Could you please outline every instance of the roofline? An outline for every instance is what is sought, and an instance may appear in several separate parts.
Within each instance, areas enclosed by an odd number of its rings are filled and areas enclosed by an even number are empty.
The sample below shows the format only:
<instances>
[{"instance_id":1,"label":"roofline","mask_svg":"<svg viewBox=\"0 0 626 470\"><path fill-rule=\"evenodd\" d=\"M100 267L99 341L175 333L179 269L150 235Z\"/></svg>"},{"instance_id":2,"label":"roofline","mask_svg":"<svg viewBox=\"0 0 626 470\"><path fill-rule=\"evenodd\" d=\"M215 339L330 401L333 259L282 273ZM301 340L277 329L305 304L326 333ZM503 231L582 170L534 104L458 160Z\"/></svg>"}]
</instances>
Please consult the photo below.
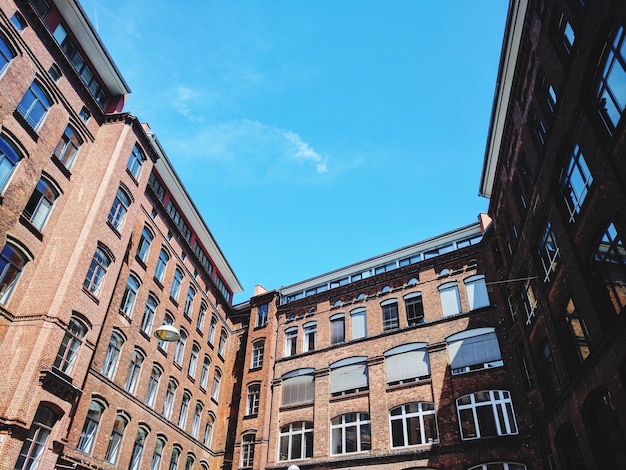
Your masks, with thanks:
<instances>
[{"instance_id":1,"label":"roofline","mask_svg":"<svg viewBox=\"0 0 626 470\"><path fill-rule=\"evenodd\" d=\"M103 83L107 90L114 95L127 95L131 92L130 88L112 58L95 28L78 0L52 0L54 4L71 30L73 35L80 45L82 50L87 56L96 73Z\"/></svg>"},{"instance_id":2,"label":"roofline","mask_svg":"<svg viewBox=\"0 0 626 470\"><path fill-rule=\"evenodd\" d=\"M510 0L506 23L501 55L500 59L492 109L479 191L479 195L487 198L491 197L495 178L496 171L511 94L514 76L521 43L521 39L528 6L528 0Z\"/></svg>"},{"instance_id":3,"label":"roofline","mask_svg":"<svg viewBox=\"0 0 626 470\"><path fill-rule=\"evenodd\" d=\"M146 131L155 151L160 157L154 165L167 188L196 235L209 255L222 278L234 294L243 292L243 288L214 237L188 193L165 151L153 131Z\"/></svg>"},{"instance_id":4,"label":"roofline","mask_svg":"<svg viewBox=\"0 0 626 470\"><path fill-rule=\"evenodd\" d=\"M340 268L278 289L281 296L285 296L295 292L309 288L325 282L329 282L343 276L352 274L356 271L368 269L419 251L426 251L442 245L456 240L463 239L468 236L481 233L481 224L477 222L453 230L401 248L366 259Z\"/></svg>"}]
</instances>

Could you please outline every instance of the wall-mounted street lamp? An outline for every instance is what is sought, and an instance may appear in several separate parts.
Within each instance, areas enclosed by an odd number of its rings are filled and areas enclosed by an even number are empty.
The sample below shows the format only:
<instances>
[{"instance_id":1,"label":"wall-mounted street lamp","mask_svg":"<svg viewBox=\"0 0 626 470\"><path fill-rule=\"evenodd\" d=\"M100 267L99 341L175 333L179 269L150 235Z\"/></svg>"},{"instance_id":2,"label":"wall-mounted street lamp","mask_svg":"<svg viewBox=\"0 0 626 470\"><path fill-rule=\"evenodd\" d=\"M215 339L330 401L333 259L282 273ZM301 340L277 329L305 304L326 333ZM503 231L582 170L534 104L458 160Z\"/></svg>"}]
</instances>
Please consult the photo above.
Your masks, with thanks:
<instances>
[{"instance_id":1,"label":"wall-mounted street lamp","mask_svg":"<svg viewBox=\"0 0 626 470\"><path fill-rule=\"evenodd\" d=\"M180 334L178 330L172 325L166 325L159 326L154 332L154 336L158 339L162 341L171 342L175 342L180 338Z\"/></svg>"}]
</instances>

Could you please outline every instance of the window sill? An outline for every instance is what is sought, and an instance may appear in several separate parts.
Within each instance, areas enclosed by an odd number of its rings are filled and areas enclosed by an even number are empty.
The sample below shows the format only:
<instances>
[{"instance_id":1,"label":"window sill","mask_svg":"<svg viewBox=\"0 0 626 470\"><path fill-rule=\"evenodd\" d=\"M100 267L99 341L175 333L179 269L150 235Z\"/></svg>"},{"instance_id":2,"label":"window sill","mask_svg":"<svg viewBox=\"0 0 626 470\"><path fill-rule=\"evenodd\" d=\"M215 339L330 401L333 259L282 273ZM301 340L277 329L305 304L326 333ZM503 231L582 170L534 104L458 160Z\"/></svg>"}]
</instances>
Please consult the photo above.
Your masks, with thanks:
<instances>
[{"instance_id":1,"label":"window sill","mask_svg":"<svg viewBox=\"0 0 626 470\"><path fill-rule=\"evenodd\" d=\"M161 291L163 290L163 286L162 281L155 277L153 277L154 282Z\"/></svg>"},{"instance_id":2,"label":"window sill","mask_svg":"<svg viewBox=\"0 0 626 470\"><path fill-rule=\"evenodd\" d=\"M253 372L257 371L262 370L262 364L261 366L251 367L249 370L249 372Z\"/></svg>"},{"instance_id":3,"label":"window sill","mask_svg":"<svg viewBox=\"0 0 626 470\"><path fill-rule=\"evenodd\" d=\"M133 182L136 186L140 186L139 185L137 178L132 174L128 168L126 168L126 171L129 176Z\"/></svg>"},{"instance_id":4,"label":"window sill","mask_svg":"<svg viewBox=\"0 0 626 470\"><path fill-rule=\"evenodd\" d=\"M111 222L107 220L107 224L109 227L120 240L121 238L121 234L119 231Z\"/></svg>"},{"instance_id":5,"label":"window sill","mask_svg":"<svg viewBox=\"0 0 626 470\"><path fill-rule=\"evenodd\" d=\"M13 113L14 118L19 122L29 135L35 142L38 142L39 136L36 129L31 126L31 125L22 114L18 112L17 107ZM45 119L45 114L42 120Z\"/></svg>"},{"instance_id":6,"label":"window sill","mask_svg":"<svg viewBox=\"0 0 626 470\"><path fill-rule=\"evenodd\" d=\"M140 266L144 269L144 271L146 270L147 266L144 260L141 259L137 253L135 256L135 259Z\"/></svg>"},{"instance_id":7,"label":"window sill","mask_svg":"<svg viewBox=\"0 0 626 470\"><path fill-rule=\"evenodd\" d=\"M55 165L68 180L70 179L72 174L70 170L61 162L57 156L53 154L51 158L52 161Z\"/></svg>"},{"instance_id":8,"label":"window sill","mask_svg":"<svg viewBox=\"0 0 626 470\"><path fill-rule=\"evenodd\" d=\"M145 330L140 329L139 332L143 337L149 341L151 339L149 334L144 331Z\"/></svg>"},{"instance_id":9,"label":"window sill","mask_svg":"<svg viewBox=\"0 0 626 470\"><path fill-rule=\"evenodd\" d=\"M129 324L132 323L131 317L127 314L123 310L119 309L118 312Z\"/></svg>"},{"instance_id":10,"label":"window sill","mask_svg":"<svg viewBox=\"0 0 626 470\"><path fill-rule=\"evenodd\" d=\"M99 304L99 299L86 288L83 285L82 290L93 302L95 302L98 306Z\"/></svg>"},{"instance_id":11,"label":"window sill","mask_svg":"<svg viewBox=\"0 0 626 470\"><path fill-rule=\"evenodd\" d=\"M258 413L254 413L256 414L250 414L244 415L243 419L245 420L258 418Z\"/></svg>"},{"instance_id":12,"label":"window sill","mask_svg":"<svg viewBox=\"0 0 626 470\"><path fill-rule=\"evenodd\" d=\"M329 400L330 403L337 402L354 398L368 396L369 394L369 389L353 393L335 396L331 396Z\"/></svg>"},{"instance_id":13,"label":"window sill","mask_svg":"<svg viewBox=\"0 0 626 470\"><path fill-rule=\"evenodd\" d=\"M173 297L170 294L169 298L172 304L178 308L179 304L178 305L178 300Z\"/></svg>"},{"instance_id":14,"label":"window sill","mask_svg":"<svg viewBox=\"0 0 626 470\"><path fill-rule=\"evenodd\" d=\"M314 406L314 400L309 402L300 403L284 405L280 406L279 410L280 412L290 410L305 408Z\"/></svg>"},{"instance_id":15,"label":"window sill","mask_svg":"<svg viewBox=\"0 0 626 470\"><path fill-rule=\"evenodd\" d=\"M263 329L267 327L268 323L264 323L266 324L255 326L253 330L254 331L255 331Z\"/></svg>"},{"instance_id":16,"label":"window sill","mask_svg":"<svg viewBox=\"0 0 626 470\"><path fill-rule=\"evenodd\" d=\"M200 336L201 337L203 336L203 332L200 327L196 326L196 331Z\"/></svg>"},{"instance_id":17,"label":"window sill","mask_svg":"<svg viewBox=\"0 0 626 470\"><path fill-rule=\"evenodd\" d=\"M21 224L27 228L35 237L41 241L43 240L43 235L40 230L33 225L23 214L21 214L19 219Z\"/></svg>"}]
</instances>

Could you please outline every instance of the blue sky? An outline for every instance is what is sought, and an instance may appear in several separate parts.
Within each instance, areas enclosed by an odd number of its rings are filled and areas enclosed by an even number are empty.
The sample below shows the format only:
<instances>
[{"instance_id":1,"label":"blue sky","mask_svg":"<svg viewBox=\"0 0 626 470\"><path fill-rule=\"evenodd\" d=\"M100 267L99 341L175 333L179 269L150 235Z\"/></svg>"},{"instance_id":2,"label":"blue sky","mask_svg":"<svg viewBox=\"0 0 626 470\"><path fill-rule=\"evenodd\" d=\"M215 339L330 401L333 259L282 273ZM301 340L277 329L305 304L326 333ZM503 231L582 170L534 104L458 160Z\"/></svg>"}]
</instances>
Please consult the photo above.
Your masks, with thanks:
<instances>
[{"instance_id":1,"label":"blue sky","mask_svg":"<svg viewBox=\"0 0 626 470\"><path fill-rule=\"evenodd\" d=\"M487 211L488 200L477 196L508 1L502 0L453 1L285 0L187 0L183 3L166 0L83 0L84 7L132 90L125 109L151 125L246 291L235 302L247 300L256 284L275 289L476 221L477 213Z\"/></svg>"}]
</instances>

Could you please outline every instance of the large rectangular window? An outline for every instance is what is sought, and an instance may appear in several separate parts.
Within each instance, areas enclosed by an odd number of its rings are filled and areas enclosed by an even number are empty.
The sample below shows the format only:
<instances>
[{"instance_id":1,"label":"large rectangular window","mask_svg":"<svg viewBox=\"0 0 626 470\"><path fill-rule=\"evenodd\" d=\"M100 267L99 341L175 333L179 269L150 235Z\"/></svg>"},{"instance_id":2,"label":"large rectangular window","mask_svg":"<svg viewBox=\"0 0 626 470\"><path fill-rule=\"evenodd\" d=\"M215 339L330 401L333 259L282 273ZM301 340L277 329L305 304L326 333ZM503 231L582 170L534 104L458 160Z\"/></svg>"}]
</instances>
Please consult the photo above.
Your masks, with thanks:
<instances>
[{"instance_id":1,"label":"large rectangular window","mask_svg":"<svg viewBox=\"0 0 626 470\"><path fill-rule=\"evenodd\" d=\"M499 391L483 391L467 395L456 400L462 439L466 440L517 434L517 427L509 391Z\"/></svg>"},{"instance_id":2,"label":"large rectangular window","mask_svg":"<svg viewBox=\"0 0 626 470\"><path fill-rule=\"evenodd\" d=\"M448 349L452 374L459 374L475 370L501 366L503 365L498 340L494 328L479 328L481 329L468 330L449 336L446 340L448 344Z\"/></svg>"},{"instance_id":3,"label":"large rectangular window","mask_svg":"<svg viewBox=\"0 0 626 470\"><path fill-rule=\"evenodd\" d=\"M386 366L387 380L388 386L413 382L428 378L430 375L430 368L429 357L426 343L411 343L393 348L384 354Z\"/></svg>"},{"instance_id":4,"label":"large rectangular window","mask_svg":"<svg viewBox=\"0 0 626 470\"><path fill-rule=\"evenodd\" d=\"M443 315L447 316L456 314L461 313L461 307L458 286L456 282L451 282L442 285L438 287L442 307Z\"/></svg>"},{"instance_id":5,"label":"large rectangular window","mask_svg":"<svg viewBox=\"0 0 626 470\"><path fill-rule=\"evenodd\" d=\"M626 60L624 48L624 40L626 36L624 28L620 26L613 37L613 41L608 45L607 50L608 50L597 88L596 97L600 114L609 132L613 134L620 120L626 104Z\"/></svg>"},{"instance_id":6,"label":"large rectangular window","mask_svg":"<svg viewBox=\"0 0 626 470\"><path fill-rule=\"evenodd\" d=\"M366 357L352 357L341 360L331 365L330 379L331 385L330 387L331 395L336 396L363 391L368 389L368 373Z\"/></svg>"},{"instance_id":7,"label":"large rectangular window","mask_svg":"<svg viewBox=\"0 0 626 470\"><path fill-rule=\"evenodd\" d=\"M563 169L560 182L560 188L570 215L569 222L574 222L582 207L593 181L593 177L579 146L576 145L571 155L566 168Z\"/></svg>"},{"instance_id":8,"label":"large rectangular window","mask_svg":"<svg viewBox=\"0 0 626 470\"><path fill-rule=\"evenodd\" d=\"M302 403L313 402L315 395L314 369L300 369L289 373L282 376L282 406L293 405Z\"/></svg>"}]
</instances>

